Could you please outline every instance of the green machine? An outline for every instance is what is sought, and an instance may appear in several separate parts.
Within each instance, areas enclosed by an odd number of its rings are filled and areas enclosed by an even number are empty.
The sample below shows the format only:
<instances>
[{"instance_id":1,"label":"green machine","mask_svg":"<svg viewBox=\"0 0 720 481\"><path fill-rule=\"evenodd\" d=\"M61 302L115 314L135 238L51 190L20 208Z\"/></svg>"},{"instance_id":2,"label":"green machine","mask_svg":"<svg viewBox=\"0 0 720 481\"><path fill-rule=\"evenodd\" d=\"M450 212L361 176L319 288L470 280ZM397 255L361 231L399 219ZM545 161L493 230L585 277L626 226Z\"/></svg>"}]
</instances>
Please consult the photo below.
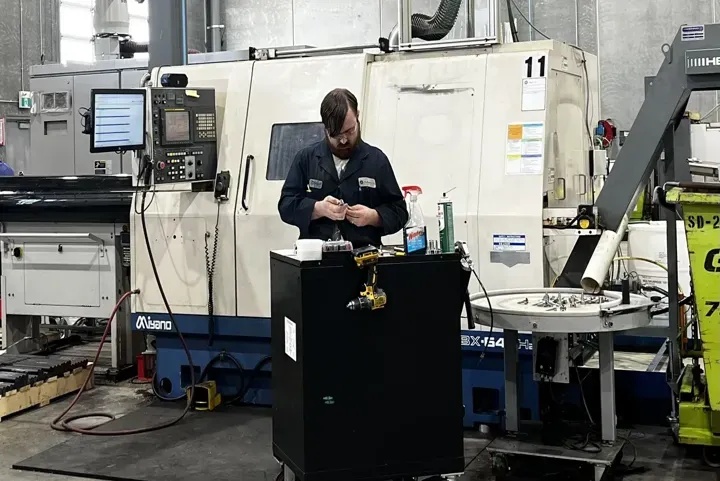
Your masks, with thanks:
<instances>
[{"instance_id":1,"label":"green machine","mask_svg":"<svg viewBox=\"0 0 720 481\"><path fill-rule=\"evenodd\" d=\"M665 202L682 207L688 246L694 295L694 313L691 323L700 342L693 346L688 345L681 349L681 354L685 359L679 380L677 396L679 401L677 439L682 444L703 446L703 458L708 465L720 468L720 184L679 183L665 185ZM679 332L679 338L683 339L687 326Z\"/></svg>"}]
</instances>

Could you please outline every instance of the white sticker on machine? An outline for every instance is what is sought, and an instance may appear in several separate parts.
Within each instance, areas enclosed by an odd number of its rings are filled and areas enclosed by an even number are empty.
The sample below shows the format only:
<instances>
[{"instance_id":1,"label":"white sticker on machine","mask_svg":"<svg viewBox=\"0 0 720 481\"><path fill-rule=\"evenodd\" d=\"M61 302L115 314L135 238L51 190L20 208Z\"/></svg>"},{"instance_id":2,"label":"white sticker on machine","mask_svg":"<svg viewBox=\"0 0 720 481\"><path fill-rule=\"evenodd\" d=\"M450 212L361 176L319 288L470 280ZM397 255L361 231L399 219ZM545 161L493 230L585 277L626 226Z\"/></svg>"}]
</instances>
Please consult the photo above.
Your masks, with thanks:
<instances>
[{"instance_id":1,"label":"white sticker on machine","mask_svg":"<svg viewBox=\"0 0 720 481\"><path fill-rule=\"evenodd\" d=\"M498 252L522 252L527 250L526 235L522 234L493 234L493 251Z\"/></svg>"},{"instance_id":2,"label":"white sticker on machine","mask_svg":"<svg viewBox=\"0 0 720 481\"><path fill-rule=\"evenodd\" d=\"M546 92L547 78L543 77L537 78L528 78L522 79L522 90L521 111L543 111L546 107Z\"/></svg>"},{"instance_id":3,"label":"white sticker on machine","mask_svg":"<svg viewBox=\"0 0 720 481\"><path fill-rule=\"evenodd\" d=\"M518 175L543 174L544 154L544 122L531 122L529 123L519 123L509 124L507 131L506 154L505 170L507 175Z\"/></svg>"},{"instance_id":4,"label":"white sticker on machine","mask_svg":"<svg viewBox=\"0 0 720 481\"><path fill-rule=\"evenodd\" d=\"M286 317L285 318L284 328L285 336L285 352L289 357L295 361L297 361L297 344L296 329L296 325L293 321Z\"/></svg>"},{"instance_id":5,"label":"white sticker on machine","mask_svg":"<svg viewBox=\"0 0 720 481\"><path fill-rule=\"evenodd\" d=\"M705 39L705 25L688 25L681 27L681 41L699 41Z\"/></svg>"}]
</instances>

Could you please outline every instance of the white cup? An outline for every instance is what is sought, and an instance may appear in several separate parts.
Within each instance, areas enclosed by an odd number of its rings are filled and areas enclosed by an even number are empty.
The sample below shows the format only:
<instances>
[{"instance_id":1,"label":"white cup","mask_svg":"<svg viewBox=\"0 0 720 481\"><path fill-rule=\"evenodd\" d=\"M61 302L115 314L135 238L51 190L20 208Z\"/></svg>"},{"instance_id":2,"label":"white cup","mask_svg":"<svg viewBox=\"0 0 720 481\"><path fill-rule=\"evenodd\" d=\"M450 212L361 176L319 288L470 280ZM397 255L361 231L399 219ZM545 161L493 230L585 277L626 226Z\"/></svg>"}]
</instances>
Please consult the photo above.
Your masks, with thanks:
<instances>
[{"instance_id":1,"label":"white cup","mask_svg":"<svg viewBox=\"0 0 720 481\"><path fill-rule=\"evenodd\" d=\"M299 261L318 261L322 259L322 247L324 242L322 240L314 239L298 239L295 244L295 252Z\"/></svg>"}]
</instances>

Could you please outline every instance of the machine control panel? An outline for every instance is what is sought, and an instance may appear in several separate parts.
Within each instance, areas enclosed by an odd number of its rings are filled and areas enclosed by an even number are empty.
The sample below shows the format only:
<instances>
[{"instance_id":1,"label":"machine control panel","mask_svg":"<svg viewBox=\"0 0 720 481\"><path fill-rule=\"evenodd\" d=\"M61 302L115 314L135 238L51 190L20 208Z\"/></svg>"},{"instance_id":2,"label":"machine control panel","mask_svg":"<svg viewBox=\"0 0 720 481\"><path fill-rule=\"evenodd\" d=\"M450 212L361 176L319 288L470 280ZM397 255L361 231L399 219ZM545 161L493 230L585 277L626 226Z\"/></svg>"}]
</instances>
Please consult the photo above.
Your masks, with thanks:
<instances>
[{"instance_id":1,"label":"machine control panel","mask_svg":"<svg viewBox=\"0 0 720 481\"><path fill-rule=\"evenodd\" d=\"M211 89L167 88L150 88L149 102L152 114L151 125L152 148L154 165L154 183L159 184L189 182L214 181L217 169L217 139L215 101L215 91Z\"/></svg>"}]
</instances>

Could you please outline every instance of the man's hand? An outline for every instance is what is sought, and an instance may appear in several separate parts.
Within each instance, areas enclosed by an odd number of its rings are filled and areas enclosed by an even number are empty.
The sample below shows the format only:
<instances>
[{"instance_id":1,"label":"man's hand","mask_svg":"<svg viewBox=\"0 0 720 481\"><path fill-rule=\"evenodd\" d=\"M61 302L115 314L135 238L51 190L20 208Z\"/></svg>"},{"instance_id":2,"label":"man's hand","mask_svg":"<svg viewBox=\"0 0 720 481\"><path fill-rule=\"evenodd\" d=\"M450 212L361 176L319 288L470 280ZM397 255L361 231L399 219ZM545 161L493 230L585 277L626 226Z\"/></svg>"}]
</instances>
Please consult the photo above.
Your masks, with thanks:
<instances>
[{"instance_id":1,"label":"man's hand","mask_svg":"<svg viewBox=\"0 0 720 481\"><path fill-rule=\"evenodd\" d=\"M381 220L379 215L375 209L371 209L363 205L358 204L347 208L346 219L353 224L358 227L373 226L378 228L381 224Z\"/></svg>"},{"instance_id":2,"label":"man's hand","mask_svg":"<svg viewBox=\"0 0 720 481\"><path fill-rule=\"evenodd\" d=\"M323 201L319 201L315 203L313 210L312 218L313 220L325 217L335 221L340 221L345 219L348 207L339 200L331 196L327 196Z\"/></svg>"}]
</instances>

